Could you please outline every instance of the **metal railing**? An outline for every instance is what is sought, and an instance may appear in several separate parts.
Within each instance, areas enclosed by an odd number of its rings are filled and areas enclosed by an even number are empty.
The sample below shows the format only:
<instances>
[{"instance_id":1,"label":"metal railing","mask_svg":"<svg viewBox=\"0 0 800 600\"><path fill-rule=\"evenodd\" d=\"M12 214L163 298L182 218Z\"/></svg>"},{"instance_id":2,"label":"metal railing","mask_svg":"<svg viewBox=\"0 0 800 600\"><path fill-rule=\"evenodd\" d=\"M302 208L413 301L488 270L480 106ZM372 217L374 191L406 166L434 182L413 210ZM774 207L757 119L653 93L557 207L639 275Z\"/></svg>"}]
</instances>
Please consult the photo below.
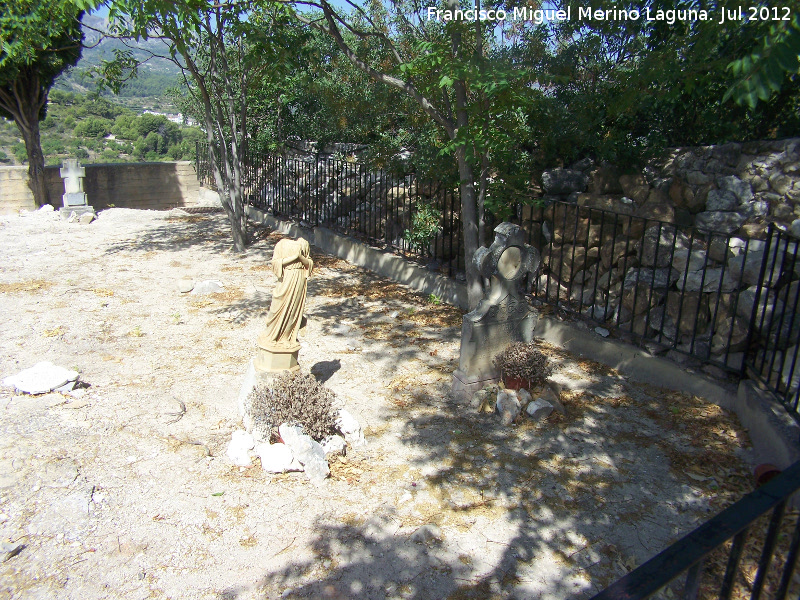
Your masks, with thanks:
<instances>
[{"instance_id":1,"label":"metal railing","mask_svg":"<svg viewBox=\"0 0 800 600\"><path fill-rule=\"evenodd\" d=\"M433 180L419 180L414 173L400 174L344 159L293 158L289 156L251 152L243 163L243 181L244 195L248 204L309 226L323 226L373 245L389 249L424 262L431 268L455 277L464 270L460 214L460 198L458 190ZM440 214L438 232L423 243L415 245L409 242L407 232L414 228L413 215L422 203ZM197 173L202 183L213 186L207 145L197 144Z\"/></svg>"},{"instance_id":2,"label":"metal railing","mask_svg":"<svg viewBox=\"0 0 800 600\"><path fill-rule=\"evenodd\" d=\"M797 256L800 241L789 234L777 229L770 224L759 281L756 290L754 304L760 309L752 315L748 353L745 363L746 374L774 393L790 414L798 420L798 405L800 401L800 311L800 261Z\"/></svg>"},{"instance_id":3,"label":"metal railing","mask_svg":"<svg viewBox=\"0 0 800 600\"><path fill-rule=\"evenodd\" d=\"M778 546L780 530L789 498L800 488L800 461L764 485L746 496L592 598L592 600L642 600L656 593L682 574L686 573L682 594L685 600L697 599L704 580L704 559L715 550L732 540L728 554L726 570L721 580L709 582L707 575L705 583L713 588L714 593L703 595L727 600L731 598L741 570L746 538L755 520L772 510L768 527L761 546L756 575L747 591L752 600L759 600L764 592L772 591L770 598L783 600L787 595L800 548L800 516L796 518L790 543L782 551L783 565L777 565L780 575L775 590L766 590L767 575Z\"/></svg>"}]
</instances>

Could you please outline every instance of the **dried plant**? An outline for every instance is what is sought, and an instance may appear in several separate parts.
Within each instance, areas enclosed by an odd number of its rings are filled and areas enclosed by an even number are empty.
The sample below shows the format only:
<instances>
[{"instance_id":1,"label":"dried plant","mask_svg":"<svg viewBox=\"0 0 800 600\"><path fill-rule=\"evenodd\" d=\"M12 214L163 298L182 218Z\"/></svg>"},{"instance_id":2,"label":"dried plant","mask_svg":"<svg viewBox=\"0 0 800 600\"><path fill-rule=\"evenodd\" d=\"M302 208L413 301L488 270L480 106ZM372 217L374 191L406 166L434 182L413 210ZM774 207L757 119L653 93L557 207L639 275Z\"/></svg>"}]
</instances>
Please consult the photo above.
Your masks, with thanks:
<instances>
[{"instance_id":1,"label":"dried plant","mask_svg":"<svg viewBox=\"0 0 800 600\"><path fill-rule=\"evenodd\" d=\"M552 372L552 367L549 363L548 357L538 350L533 343L514 342L496 355L493 361L494 366L504 375L529 380L531 385L541 385Z\"/></svg>"},{"instance_id":2,"label":"dried plant","mask_svg":"<svg viewBox=\"0 0 800 600\"><path fill-rule=\"evenodd\" d=\"M335 397L334 393L319 383L313 375L296 372L283 372L275 377L269 384L256 386L246 400L245 409L252 416L254 428L269 432L272 440L279 439L278 428L283 423L302 426L305 433L318 441L336 432L335 413L332 404Z\"/></svg>"}]
</instances>

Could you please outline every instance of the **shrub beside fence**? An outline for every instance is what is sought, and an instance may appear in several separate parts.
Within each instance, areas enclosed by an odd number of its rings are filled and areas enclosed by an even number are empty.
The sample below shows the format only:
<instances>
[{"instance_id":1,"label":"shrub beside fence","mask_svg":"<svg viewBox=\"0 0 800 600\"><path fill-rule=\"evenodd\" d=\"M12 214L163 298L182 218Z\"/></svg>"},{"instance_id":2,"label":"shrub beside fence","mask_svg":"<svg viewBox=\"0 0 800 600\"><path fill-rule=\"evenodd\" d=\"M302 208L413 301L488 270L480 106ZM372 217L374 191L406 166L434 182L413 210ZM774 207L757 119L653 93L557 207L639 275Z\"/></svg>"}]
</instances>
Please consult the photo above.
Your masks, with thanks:
<instances>
[{"instance_id":1,"label":"shrub beside fence","mask_svg":"<svg viewBox=\"0 0 800 600\"><path fill-rule=\"evenodd\" d=\"M679 228L672 224L635 215L635 205L615 202L616 213L599 207L556 201L543 208L518 206L515 219L528 233L530 243L541 250L543 266L530 285L533 296L641 342L656 351L675 351L736 373L748 373L777 395L792 416L798 421L800 315L800 263L797 259L798 241L771 226L765 240L745 239L722 233ZM432 181L419 181L414 174L398 175L347 160L285 157L280 155L255 154L248 157L244 169L245 198L249 204L308 226L322 226L416 258L452 277L463 278L459 192ZM207 149L198 146L198 175L203 183L213 185ZM432 214L438 219L438 228L431 223Z\"/></svg>"}]
</instances>

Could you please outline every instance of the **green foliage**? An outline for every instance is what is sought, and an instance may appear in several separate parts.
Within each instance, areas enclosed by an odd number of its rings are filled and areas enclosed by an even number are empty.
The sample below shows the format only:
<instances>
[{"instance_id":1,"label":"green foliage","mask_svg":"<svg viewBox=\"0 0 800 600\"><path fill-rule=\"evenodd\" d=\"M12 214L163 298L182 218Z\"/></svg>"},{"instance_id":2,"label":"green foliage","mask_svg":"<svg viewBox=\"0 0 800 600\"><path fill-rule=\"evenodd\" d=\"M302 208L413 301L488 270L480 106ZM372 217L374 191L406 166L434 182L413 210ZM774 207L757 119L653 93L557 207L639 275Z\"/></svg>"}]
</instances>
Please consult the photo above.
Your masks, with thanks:
<instances>
[{"instance_id":1,"label":"green foliage","mask_svg":"<svg viewBox=\"0 0 800 600\"><path fill-rule=\"evenodd\" d=\"M738 104L746 104L753 110L760 101L767 101L785 86L787 80L800 74L800 13L795 12L791 19L786 21L781 20L771 24L769 31L759 40L756 49L748 55L731 62L728 66L736 80L724 96L724 100L733 97Z\"/></svg>"},{"instance_id":2,"label":"green foliage","mask_svg":"<svg viewBox=\"0 0 800 600\"><path fill-rule=\"evenodd\" d=\"M0 150L0 162L7 163L5 162L10 162L10 158L4 151Z\"/></svg>"},{"instance_id":3,"label":"green foliage","mask_svg":"<svg viewBox=\"0 0 800 600\"><path fill-rule=\"evenodd\" d=\"M112 123L107 119L95 117L88 117L75 126L74 133L76 137L104 138L110 132Z\"/></svg>"},{"instance_id":4,"label":"green foliage","mask_svg":"<svg viewBox=\"0 0 800 600\"><path fill-rule=\"evenodd\" d=\"M95 94L84 94L54 90L51 92L47 118L41 122L42 136L42 151L46 160L52 164L60 164L64 158L71 157L103 161L145 160L145 155L149 154L148 160L188 160L194 157L196 140L205 137L199 128L181 126L168 120L164 115L146 114L140 115ZM139 145L139 153L134 156L134 143ZM103 139L111 133L118 139ZM76 155L77 148L81 148L80 153Z\"/></svg>"},{"instance_id":5,"label":"green foliage","mask_svg":"<svg viewBox=\"0 0 800 600\"><path fill-rule=\"evenodd\" d=\"M420 250L424 249L441 231L441 226L442 212L431 205L421 202L416 205L416 208L411 217L411 228L405 230L405 238L411 247Z\"/></svg>"}]
</instances>

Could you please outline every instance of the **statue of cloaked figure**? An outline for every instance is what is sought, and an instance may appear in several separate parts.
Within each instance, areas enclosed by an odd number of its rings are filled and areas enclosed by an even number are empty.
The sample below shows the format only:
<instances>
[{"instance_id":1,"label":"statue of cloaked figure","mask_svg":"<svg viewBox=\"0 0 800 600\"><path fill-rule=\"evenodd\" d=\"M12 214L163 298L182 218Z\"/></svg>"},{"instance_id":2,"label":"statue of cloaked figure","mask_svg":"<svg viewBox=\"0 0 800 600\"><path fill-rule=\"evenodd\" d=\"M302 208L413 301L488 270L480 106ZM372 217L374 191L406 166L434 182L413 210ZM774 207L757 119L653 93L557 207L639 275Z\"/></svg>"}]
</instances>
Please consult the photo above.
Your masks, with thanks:
<instances>
[{"instance_id":1,"label":"statue of cloaked figure","mask_svg":"<svg viewBox=\"0 0 800 600\"><path fill-rule=\"evenodd\" d=\"M309 243L304 239L282 239L276 244L272 260L272 269L278 280L274 290L265 328L257 339L259 349L255 362L256 370L263 372L272 372L298 369L297 357L300 347L297 337L302 325L307 291L307 281L313 269Z\"/></svg>"}]
</instances>

